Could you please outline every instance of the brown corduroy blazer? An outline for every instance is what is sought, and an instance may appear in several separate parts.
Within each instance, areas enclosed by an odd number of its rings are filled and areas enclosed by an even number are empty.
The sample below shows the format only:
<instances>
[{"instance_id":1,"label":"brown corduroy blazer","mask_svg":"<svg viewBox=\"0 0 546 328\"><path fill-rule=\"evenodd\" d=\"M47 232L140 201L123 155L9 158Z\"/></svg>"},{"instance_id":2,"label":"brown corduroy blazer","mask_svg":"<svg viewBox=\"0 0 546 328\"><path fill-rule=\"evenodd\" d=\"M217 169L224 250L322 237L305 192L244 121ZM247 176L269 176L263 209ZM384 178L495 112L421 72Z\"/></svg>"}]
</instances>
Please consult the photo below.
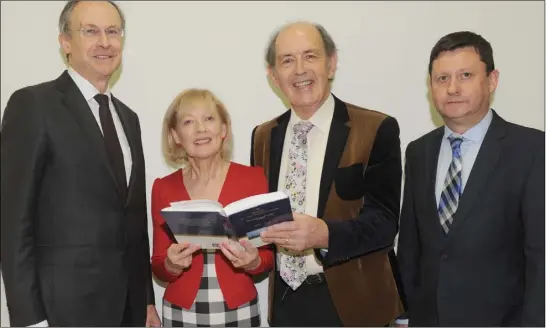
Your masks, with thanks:
<instances>
[{"instance_id":1,"label":"brown corduroy blazer","mask_svg":"<svg viewBox=\"0 0 546 328\"><path fill-rule=\"evenodd\" d=\"M317 216L325 221L329 230L329 240L328 253L323 257L319 250L314 250L323 265L328 286L338 314L344 326L382 326L388 324L404 312L402 289L399 284L399 278L393 246L398 229L402 172L401 155L398 123L394 118L379 112L362 108L343 102L334 96L335 108L328 139L321 180ZM290 109L279 117L255 127L252 133L251 165L263 167L268 179L270 191L276 191L285 135L291 113ZM269 284L269 319L270 324L273 314L274 276L277 272L275 268L270 274Z\"/></svg>"}]
</instances>

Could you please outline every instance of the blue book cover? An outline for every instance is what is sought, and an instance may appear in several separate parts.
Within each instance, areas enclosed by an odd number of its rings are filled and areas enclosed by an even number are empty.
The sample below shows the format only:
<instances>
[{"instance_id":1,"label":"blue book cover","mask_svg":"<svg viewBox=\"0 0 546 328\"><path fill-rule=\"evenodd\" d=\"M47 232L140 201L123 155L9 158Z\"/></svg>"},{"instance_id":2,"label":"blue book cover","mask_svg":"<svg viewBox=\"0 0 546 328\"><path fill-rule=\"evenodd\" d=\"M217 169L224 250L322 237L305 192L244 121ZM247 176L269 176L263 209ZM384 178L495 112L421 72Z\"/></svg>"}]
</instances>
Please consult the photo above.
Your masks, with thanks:
<instances>
[{"instance_id":1,"label":"blue book cover","mask_svg":"<svg viewBox=\"0 0 546 328\"><path fill-rule=\"evenodd\" d=\"M161 213L166 222L164 229L174 242L187 242L200 244L202 248L215 249L221 241L248 239L254 246L259 247L265 245L259 236L261 231L272 225L282 222L293 220L290 202L287 196L281 191L247 197L232 203L223 208L220 203L206 200L194 200L171 203L170 207L163 209Z\"/></svg>"}]
</instances>

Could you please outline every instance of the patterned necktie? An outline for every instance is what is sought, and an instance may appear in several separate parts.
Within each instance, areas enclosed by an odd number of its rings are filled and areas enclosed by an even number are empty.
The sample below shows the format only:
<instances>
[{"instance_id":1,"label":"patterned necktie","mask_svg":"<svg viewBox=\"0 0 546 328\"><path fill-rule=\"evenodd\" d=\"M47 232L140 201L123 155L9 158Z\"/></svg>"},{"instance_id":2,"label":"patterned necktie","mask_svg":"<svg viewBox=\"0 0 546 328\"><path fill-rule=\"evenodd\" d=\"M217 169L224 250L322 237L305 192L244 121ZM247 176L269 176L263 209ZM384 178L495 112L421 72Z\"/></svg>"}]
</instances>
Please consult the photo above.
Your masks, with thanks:
<instances>
[{"instance_id":1,"label":"patterned necktie","mask_svg":"<svg viewBox=\"0 0 546 328\"><path fill-rule=\"evenodd\" d=\"M294 133L288 153L288 167L285 179L284 191L289 197L293 211L299 213L305 212L305 199L307 167L308 152L307 151L307 134L313 127L313 123L306 121L301 121L294 125ZM280 274L283 280L294 290L298 288L306 278L305 257L303 253L291 251L285 248L279 251L280 265Z\"/></svg>"},{"instance_id":2,"label":"patterned necktie","mask_svg":"<svg viewBox=\"0 0 546 328\"><path fill-rule=\"evenodd\" d=\"M452 161L448 170L444 184L444 188L441 194L438 210L441 225L446 235L448 234L451 225L453 221L453 217L457 209L460 196L462 193L462 159L460 149L461 144L464 140L460 137L456 137L453 135L448 136L452 149Z\"/></svg>"}]
</instances>

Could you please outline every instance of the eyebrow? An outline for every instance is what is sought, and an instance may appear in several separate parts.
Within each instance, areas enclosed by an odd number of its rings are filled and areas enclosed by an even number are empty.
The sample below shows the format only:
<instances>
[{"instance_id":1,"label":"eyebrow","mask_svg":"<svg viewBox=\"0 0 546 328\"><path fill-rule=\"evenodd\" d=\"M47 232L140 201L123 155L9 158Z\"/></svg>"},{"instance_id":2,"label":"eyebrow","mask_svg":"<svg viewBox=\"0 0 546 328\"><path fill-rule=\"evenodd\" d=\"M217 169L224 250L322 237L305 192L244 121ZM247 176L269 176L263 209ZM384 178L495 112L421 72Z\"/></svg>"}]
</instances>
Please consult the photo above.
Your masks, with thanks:
<instances>
[{"instance_id":1,"label":"eyebrow","mask_svg":"<svg viewBox=\"0 0 546 328\"><path fill-rule=\"evenodd\" d=\"M312 49L308 49L302 52L302 54L317 53L319 52L319 49L313 48ZM294 56L296 54L291 53L288 53L284 54L279 54L278 58L282 58L290 56Z\"/></svg>"},{"instance_id":2,"label":"eyebrow","mask_svg":"<svg viewBox=\"0 0 546 328\"><path fill-rule=\"evenodd\" d=\"M80 24L80 27L87 27L100 28L97 25L93 24ZM120 28L119 26L115 25L109 25L111 26L107 26L106 29L113 28Z\"/></svg>"}]
</instances>

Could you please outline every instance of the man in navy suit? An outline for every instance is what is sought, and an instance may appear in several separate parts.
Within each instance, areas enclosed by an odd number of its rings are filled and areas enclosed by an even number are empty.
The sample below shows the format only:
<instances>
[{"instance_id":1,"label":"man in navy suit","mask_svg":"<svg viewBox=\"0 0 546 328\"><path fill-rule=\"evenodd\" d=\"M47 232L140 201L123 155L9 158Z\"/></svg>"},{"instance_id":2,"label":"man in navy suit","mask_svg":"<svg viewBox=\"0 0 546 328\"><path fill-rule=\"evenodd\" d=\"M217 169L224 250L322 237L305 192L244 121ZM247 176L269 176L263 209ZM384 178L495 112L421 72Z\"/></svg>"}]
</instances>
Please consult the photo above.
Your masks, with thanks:
<instances>
[{"instance_id":1,"label":"man in navy suit","mask_svg":"<svg viewBox=\"0 0 546 328\"><path fill-rule=\"evenodd\" d=\"M495 68L491 45L481 36L471 32L458 32L443 36L432 49L429 63L430 85L433 102L446 124L410 143L406 149L405 186L400 222L398 257L408 304L409 326L544 326L544 241L545 200L544 187L544 132L510 123L502 119L496 111L490 108L490 97L497 87L499 73Z\"/></svg>"}]
</instances>

